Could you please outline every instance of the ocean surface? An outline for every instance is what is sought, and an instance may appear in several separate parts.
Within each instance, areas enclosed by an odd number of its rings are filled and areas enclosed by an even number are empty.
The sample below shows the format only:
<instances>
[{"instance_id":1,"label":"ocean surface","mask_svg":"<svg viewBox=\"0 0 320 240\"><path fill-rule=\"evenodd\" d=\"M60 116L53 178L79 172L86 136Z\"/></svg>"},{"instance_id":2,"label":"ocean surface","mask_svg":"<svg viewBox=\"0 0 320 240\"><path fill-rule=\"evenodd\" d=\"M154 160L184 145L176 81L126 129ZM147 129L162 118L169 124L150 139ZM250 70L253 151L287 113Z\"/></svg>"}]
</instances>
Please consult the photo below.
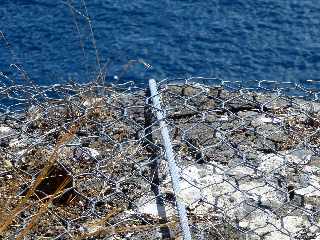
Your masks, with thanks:
<instances>
[{"instance_id":1,"label":"ocean surface","mask_svg":"<svg viewBox=\"0 0 320 240\"><path fill-rule=\"evenodd\" d=\"M141 0L128 1L124 0L87 0L84 6L84 0L53 1L49 0L0 0L0 29L6 39L0 38L0 69L5 75L18 80L21 76L20 72L14 64L25 71L31 79L40 84L51 84L69 81L87 82L95 79L99 67L107 71L108 81L112 81L112 76L117 75L121 81L134 80L142 84L152 77L156 79L194 76L215 77L233 81L263 80L303 82L309 79L319 79L320 69L320 5L318 0L184 0L169 1Z\"/></svg>"}]
</instances>

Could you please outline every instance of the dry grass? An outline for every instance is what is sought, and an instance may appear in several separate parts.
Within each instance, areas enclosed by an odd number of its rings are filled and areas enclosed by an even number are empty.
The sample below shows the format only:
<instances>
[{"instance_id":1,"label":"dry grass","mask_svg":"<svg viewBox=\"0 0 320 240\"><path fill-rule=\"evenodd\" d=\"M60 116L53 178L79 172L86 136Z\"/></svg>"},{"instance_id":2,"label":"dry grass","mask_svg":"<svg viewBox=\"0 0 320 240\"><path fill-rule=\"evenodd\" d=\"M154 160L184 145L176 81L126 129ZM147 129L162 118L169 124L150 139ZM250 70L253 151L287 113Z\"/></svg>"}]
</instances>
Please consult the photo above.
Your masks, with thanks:
<instances>
[{"instance_id":1,"label":"dry grass","mask_svg":"<svg viewBox=\"0 0 320 240\"><path fill-rule=\"evenodd\" d=\"M14 220L19 213L25 209L25 205L30 197L34 194L36 189L40 184L48 175L49 173L59 156L59 152L61 147L73 138L75 134L79 128L79 123L76 123L65 133L60 137L52 153L49 158L47 163L31 186L28 190L26 194L12 211L8 213L4 213L4 219L7 219L0 225L0 234L2 234ZM56 193L49 197L48 201L44 205L41 200L42 206L37 214L35 214L31 221L25 229L18 235L17 239L22 239L28 232L33 226L39 215L46 211L48 206L57 195L60 194L63 189L68 182L66 180L58 189Z\"/></svg>"}]
</instances>

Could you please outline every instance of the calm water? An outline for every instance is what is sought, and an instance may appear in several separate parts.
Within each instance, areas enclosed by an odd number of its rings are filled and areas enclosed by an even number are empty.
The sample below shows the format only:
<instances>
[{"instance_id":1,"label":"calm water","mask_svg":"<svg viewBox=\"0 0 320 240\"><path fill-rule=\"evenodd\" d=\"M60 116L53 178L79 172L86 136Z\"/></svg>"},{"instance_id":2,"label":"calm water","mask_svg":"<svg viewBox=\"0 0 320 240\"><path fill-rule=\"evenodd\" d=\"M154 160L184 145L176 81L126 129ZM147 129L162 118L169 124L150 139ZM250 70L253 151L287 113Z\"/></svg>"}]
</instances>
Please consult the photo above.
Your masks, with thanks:
<instances>
[{"instance_id":1,"label":"calm water","mask_svg":"<svg viewBox=\"0 0 320 240\"><path fill-rule=\"evenodd\" d=\"M309 79L319 79L320 67L320 7L319 0L218 0L203 1L189 0L164 1L142 0L129 1L121 0L88 0L87 5L96 39L96 43L102 65L108 64L108 75L121 75L122 70L129 60L142 59L153 67L147 71L142 64L132 65L122 76L126 79L134 79L143 82L151 76L159 78L168 77L201 76L219 77L228 80L242 80L265 79L283 81L303 81ZM88 22L84 17L76 13L74 17L67 4L61 1L43 0L2 0L0 4L0 29L11 44L11 48L6 47L5 42L0 39L0 70L9 75L17 76L16 71L8 66L12 63L21 63L31 79L43 84L54 83L72 79L83 82L93 78L97 65ZM81 12L85 10L80 0L73 0L73 7ZM80 47L79 36L75 22L76 20L84 48Z\"/></svg>"}]
</instances>

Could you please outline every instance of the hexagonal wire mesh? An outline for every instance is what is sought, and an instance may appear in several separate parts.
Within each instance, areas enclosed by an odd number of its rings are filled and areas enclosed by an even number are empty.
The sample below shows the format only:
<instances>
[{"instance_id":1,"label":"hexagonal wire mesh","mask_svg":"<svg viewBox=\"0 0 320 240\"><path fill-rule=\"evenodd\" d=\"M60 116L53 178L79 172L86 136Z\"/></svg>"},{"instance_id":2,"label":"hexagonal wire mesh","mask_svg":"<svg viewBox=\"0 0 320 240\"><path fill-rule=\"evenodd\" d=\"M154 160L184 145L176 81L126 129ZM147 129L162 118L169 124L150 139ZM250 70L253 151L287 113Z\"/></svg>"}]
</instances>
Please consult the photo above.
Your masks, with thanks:
<instances>
[{"instance_id":1,"label":"hexagonal wire mesh","mask_svg":"<svg viewBox=\"0 0 320 240\"><path fill-rule=\"evenodd\" d=\"M192 239L313 239L319 235L318 199L320 194L319 183L319 107L317 82L311 82L306 87L297 84L266 81L255 81L245 84L214 79L193 78L186 79L162 80L158 88L170 133L176 160L181 176L181 191L176 195L172 188L172 183L159 128L151 98L146 88L140 88L131 82L120 85L103 85L96 82L84 85L77 84L55 85L46 87L33 85L20 85L7 81L2 82L0 92L1 185L0 198L1 221L0 232L5 239L30 239L34 238L73 239L174 239L182 237L175 205L177 199L186 206Z\"/></svg>"},{"instance_id":2,"label":"hexagonal wire mesh","mask_svg":"<svg viewBox=\"0 0 320 240\"><path fill-rule=\"evenodd\" d=\"M313 239L319 236L319 161L319 148L320 106L318 97L319 91L319 83L311 81L305 86L292 83L279 83L272 81L255 81L250 83L230 82L213 79L192 78L182 84L163 82L160 87L168 122L171 127L173 142L182 177L180 197L189 208L189 217L195 239ZM171 186L165 183L164 188Z\"/></svg>"}]
</instances>

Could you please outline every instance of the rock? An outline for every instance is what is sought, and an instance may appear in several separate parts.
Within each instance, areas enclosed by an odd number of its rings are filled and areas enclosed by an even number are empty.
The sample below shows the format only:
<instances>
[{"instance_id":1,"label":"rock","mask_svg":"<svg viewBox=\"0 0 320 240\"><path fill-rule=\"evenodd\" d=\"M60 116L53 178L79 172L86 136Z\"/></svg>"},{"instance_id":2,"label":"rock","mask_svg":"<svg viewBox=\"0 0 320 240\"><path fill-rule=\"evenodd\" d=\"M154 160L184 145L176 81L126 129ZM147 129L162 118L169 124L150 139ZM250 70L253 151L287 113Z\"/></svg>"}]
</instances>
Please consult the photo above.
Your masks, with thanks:
<instances>
[{"instance_id":1,"label":"rock","mask_svg":"<svg viewBox=\"0 0 320 240\"><path fill-rule=\"evenodd\" d=\"M283 223L283 228L290 233L290 235L294 236L294 234L303 229L310 227L311 225L307 218L302 216L287 216L282 219Z\"/></svg>"},{"instance_id":2,"label":"rock","mask_svg":"<svg viewBox=\"0 0 320 240\"><path fill-rule=\"evenodd\" d=\"M189 166L182 171L182 175L184 179L181 183L181 191L179 197L184 203L192 209L196 208L197 214L204 214L208 212L210 208L217 208L222 211L226 211L229 216L234 216L240 210L238 206L243 202L246 196L237 190L235 181L231 180L226 181L225 174L220 168L215 169L212 165L201 165L201 167L193 166ZM206 204L202 203L203 199ZM241 171L240 174L244 174Z\"/></svg>"},{"instance_id":3,"label":"rock","mask_svg":"<svg viewBox=\"0 0 320 240\"><path fill-rule=\"evenodd\" d=\"M242 177L247 176L251 176L255 175L255 171L251 168L244 166L237 166L230 169L231 170L226 171L226 174L234 176L237 176L241 178Z\"/></svg>"},{"instance_id":4,"label":"rock","mask_svg":"<svg viewBox=\"0 0 320 240\"><path fill-rule=\"evenodd\" d=\"M219 119L216 119L219 121L226 122L230 119L229 118L227 114L222 115Z\"/></svg>"},{"instance_id":5,"label":"rock","mask_svg":"<svg viewBox=\"0 0 320 240\"><path fill-rule=\"evenodd\" d=\"M28 110L27 114L30 122L36 121L37 120L41 118L43 113L42 109L40 107L36 106L31 106Z\"/></svg>"},{"instance_id":6,"label":"rock","mask_svg":"<svg viewBox=\"0 0 320 240\"><path fill-rule=\"evenodd\" d=\"M258 181L251 181L249 182L240 184L239 188L242 192L247 194L249 198L253 199L257 205L258 208L258 205L265 207L274 208L280 207L285 201L285 195L274 187L269 185L270 184L260 182Z\"/></svg>"},{"instance_id":7,"label":"rock","mask_svg":"<svg viewBox=\"0 0 320 240\"><path fill-rule=\"evenodd\" d=\"M245 228L249 229L253 231L250 235L249 239L262 239L258 236L264 236L263 240L264 239L269 240L275 240L273 239L282 240L288 240L295 239L294 237L301 231L310 227L311 225L309 221L306 217L302 216L286 216L279 220L271 213L266 211L258 210L253 212L249 215L251 219L247 220L240 221L239 226Z\"/></svg>"},{"instance_id":8,"label":"rock","mask_svg":"<svg viewBox=\"0 0 320 240\"><path fill-rule=\"evenodd\" d=\"M10 139L9 146L12 148L23 148L27 147L26 139L27 140L28 140L27 138L21 139L15 138L11 140Z\"/></svg>"},{"instance_id":9,"label":"rock","mask_svg":"<svg viewBox=\"0 0 320 240\"><path fill-rule=\"evenodd\" d=\"M21 161L23 164L25 161L26 157L25 157L27 152L29 151L27 149L23 149L19 151L17 151L16 150L15 155L14 159L13 159L15 163L19 163Z\"/></svg>"},{"instance_id":10,"label":"rock","mask_svg":"<svg viewBox=\"0 0 320 240\"><path fill-rule=\"evenodd\" d=\"M94 149L87 147L78 147L74 149L74 151L73 155L75 159L80 160L86 160L95 159L100 155L98 151Z\"/></svg>"},{"instance_id":11,"label":"rock","mask_svg":"<svg viewBox=\"0 0 320 240\"><path fill-rule=\"evenodd\" d=\"M15 133L14 129L11 128L7 126L0 126L0 138L3 137L5 137Z\"/></svg>"},{"instance_id":12,"label":"rock","mask_svg":"<svg viewBox=\"0 0 320 240\"><path fill-rule=\"evenodd\" d=\"M259 117L260 113L256 111L252 111L248 110L249 111L242 111L238 113L238 116L244 119L251 119L253 120L257 118L258 115Z\"/></svg>"},{"instance_id":13,"label":"rock","mask_svg":"<svg viewBox=\"0 0 320 240\"><path fill-rule=\"evenodd\" d=\"M261 115L263 116L260 116L256 118L251 122L252 126L256 127L259 126L266 124L281 124L283 122L283 118L277 117L266 117L265 115Z\"/></svg>"},{"instance_id":14,"label":"rock","mask_svg":"<svg viewBox=\"0 0 320 240\"><path fill-rule=\"evenodd\" d=\"M313 157L313 153L311 150L299 149L295 149L293 150L282 152L285 156L286 161L291 162L289 163L302 164L306 164L310 162L311 160L312 155Z\"/></svg>"},{"instance_id":15,"label":"rock","mask_svg":"<svg viewBox=\"0 0 320 240\"><path fill-rule=\"evenodd\" d=\"M158 206L156 200L152 193L148 193L141 197L136 204L137 206L138 212L144 214L149 215L156 218L162 217L164 216L158 216L162 214L160 208L163 207L164 207L166 216L169 217L175 216L176 214L175 206L165 201L164 206Z\"/></svg>"},{"instance_id":16,"label":"rock","mask_svg":"<svg viewBox=\"0 0 320 240\"><path fill-rule=\"evenodd\" d=\"M4 163L4 168L7 169L13 168L11 167L13 166L11 162L12 161L7 160L4 160L3 165Z\"/></svg>"},{"instance_id":17,"label":"rock","mask_svg":"<svg viewBox=\"0 0 320 240\"><path fill-rule=\"evenodd\" d=\"M181 95L182 94L184 96L189 96L189 97L198 95L204 92L208 92L209 91L208 89L201 86L202 85L197 85L196 84L192 85L187 85L182 87Z\"/></svg>"},{"instance_id":18,"label":"rock","mask_svg":"<svg viewBox=\"0 0 320 240\"><path fill-rule=\"evenodd\" d=\"M96 105L101 105L101 104L103 100L103 98L90 98L86 99L83 103L84 106L88 108L91 107L95 106Z\"/></svg>"},{"instance_id":19,"label":"rock","mask_svg":"<svg viewBox=\"0 0 320 240\"><path fill-rule=\"evenodd\" d=\"M311 197L316 197L320 199L320 178L313 175L309 176L304 180L305 181L304 184L301 185L306 187L301 188L296 190L296 194L302 195L302 196L310 198Z\"/></svg>"},{"instance_id":20,"label":"rock","mask_svg":"<svg viewBox=\"0 0 320 240\"><path fill-rule=\"evenodd\" d=\"M249 212L246 218L240 220L239 225L241 227L250 230L250 234L248 239L262 239L258 236L265 235L263 236L268 236L273 232L277 232L277 224L276 217L270 212L268 210L256 209L256 211Z\"/></svg>"},{"instance_id":21,"label":"rock","mask_svg":"<svg viewBox=\"0 0 320 240\"><path fill-rule=\"evenodd\" d=\"M301 164L306 164L310 161L313 154L310 150L295 149L295 150L286 151L282 151L277 154L261 154L258 156L260 163L258 170L259 170L265 173L278 172L283 172L285 168L286 168L288 163Z\"/></svg>"},{"instance_id":22,"label":"rock","mask_svg":"<svg viewBox=\"0 0 320 240\"><path fill-rule=\"evenodd\" d=\"M297 103L299 106L299 108L303 111L309 112L316 113L320 112L320 103L318 102L307 101L300 99L299 100L298 98Z\"/></svg>"},{"instance_id":23,"label":"rock","mask_svg":"<svg viewBox=\"0 0 320 240\"><path fill-rule=\"evenodd\" d=\"M0 146L3 147L8 147L9 145L10 140L10 136L11 136L15 134L15 130L7 126L2 126L4 125L0 126Z\"/></svg>"},{"instance_id":24,"label":"rock","mask_svg":"<svg viewBox=\"0 0 320 240\"><path fill-rule=\"evenodd\" d=\"M320 175L320 167L316 166L312 166L307 165L303 166L303 172L313 174Z\"/></svg>"},{"instance_id":25,"label":"rock","mask_svg":"<svg viewBox=\"0 0 320 240\"><path fill-rule=\"evenodd\" d=\"M258 166L258 170L265 174L275 173L276 172L280 172L280 173L285 171L286 164L285 159L285 157L277 154L260 154L258 157L260 161L260 165Z\"/></svg>"}]
</instances>

